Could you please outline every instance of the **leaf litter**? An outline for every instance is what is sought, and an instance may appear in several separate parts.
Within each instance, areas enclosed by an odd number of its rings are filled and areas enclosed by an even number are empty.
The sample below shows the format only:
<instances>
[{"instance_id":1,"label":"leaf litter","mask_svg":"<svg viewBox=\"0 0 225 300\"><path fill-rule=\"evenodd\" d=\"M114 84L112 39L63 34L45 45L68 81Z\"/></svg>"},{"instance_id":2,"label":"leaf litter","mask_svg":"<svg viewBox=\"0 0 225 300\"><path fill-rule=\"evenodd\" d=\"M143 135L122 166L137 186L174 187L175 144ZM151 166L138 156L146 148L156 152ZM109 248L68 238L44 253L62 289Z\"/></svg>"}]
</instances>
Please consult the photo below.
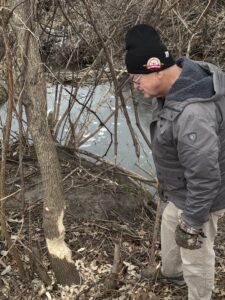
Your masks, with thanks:
<instances>
[{"instance_id":1,"label":"leaf litter","mask_svg":"<svg viewBox=\"0 0 225 300\"><path fill-rule=\"evenodd\" d=\"M183 300L187 299L187 288L164 283L157 280L151 281L142 280L140 275L141 271L148 263L155 214L154 205L147 210L140 198L144 196L134 189L127 188L128 183L126 181L126 189L121 189L121 182L115 186L99 180L92 184L93 191L86 187L88 178L80 175L84 171L80 170L79 175L74 174L72 180L84 185L86 189L79 188L78 192L88 195L94 191L101 197L113 196L107 200L120 199L119 208L113 215L107 211L107 207L103 207L101 218L92 212L87 212L87 218L84 219L85 212L80 220L77 215L75 207L68 205L74 209L67 209L65 221L66 231L66 241L72 251L74 262L81 275L82 281L80 285L62 286L56 283L48 258L42 225L42 200L38 201L31 199L25 206L25 214L21 214L21 205L15 205L16 199L7 204L7 213L9 230L20 252L25 267L29 272L31 280L25 283L21 281L14 261L9 255L4 241L0 241L0 300L10 299L15 300L33 300L37 299L56 300L62 299L69 300L131 300L164 299ZM218 233L215 244L216 258L216 275L214 295L215 299L225 299L225 251L224 246L225 237L224 233L225 223L225 218L221 218L218 225ZM29 232L32 228L32 239L37 240L40 245L42 256L42 262L52 280L51 286L45 286L38 276L32 270L29 258ZM120 252L120 259L116 281L116 285L112 288L108 283L111 274L114 261L114 244L119 242ZM122 199L133 197L140 200L136 208L132 207L131 213L121 211L123 207ZM37 191L27 187L29 198L31 194L36 199L36 193L41 191L41 187L36 185ZM160 242L158 238L156 249L156 260L160 262ZM35 184L28 176L26 183L28 187ZM70 178L64 182L65 186L71 186L72 179ZM69 169L67 164L65 174L69 173L73 167L72 163ZM71 190L67 195L68 200L76 190ZM35 180L36 184L40 179L39 174ZM28 214L31 221L29 224L26 214ZM90 209L90 203L87 203L86 209ZM111 205L108 210L112 211Z\"/></svg>"}]
</instances>

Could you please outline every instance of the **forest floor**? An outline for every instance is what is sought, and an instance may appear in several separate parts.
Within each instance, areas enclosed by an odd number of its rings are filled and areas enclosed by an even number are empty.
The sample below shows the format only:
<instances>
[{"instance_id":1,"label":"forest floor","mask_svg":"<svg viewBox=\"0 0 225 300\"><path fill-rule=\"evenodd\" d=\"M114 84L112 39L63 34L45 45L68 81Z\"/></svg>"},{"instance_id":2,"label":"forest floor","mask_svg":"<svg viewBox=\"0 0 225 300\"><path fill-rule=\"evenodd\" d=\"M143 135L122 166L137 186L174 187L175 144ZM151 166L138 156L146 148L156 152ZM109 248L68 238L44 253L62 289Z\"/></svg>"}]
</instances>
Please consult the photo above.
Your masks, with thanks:
<instances>
[{"instance_id":1,"label":"forest floor","mask_svg":"<svg viewBox=\"0 0 225 300\"><path fill-rule=\"evenodd\" d=\"M23 202L19 193L6 201L8 228L12 238L19 250L24 265L31 279L24 283L20 277L15 262L7 251L4 241L0 241L0 300L46 299L83 300L129 300L166 299L183 300L187 299L187 288L161 282L157 279L146 281L141 278L140 273L148 264L155 217L155 207L151 195L125 176L115 168L98 164L91 163L77 157L66 151L60 149L59 156L61 165L67 209L65 218L66 234L66 241L72 251L74 260L82 278L81 286L63 287L55 283L54 276L48 259L42 226L42 206L43 202L41 177L36 159L30 155L24 158L25 196ZM215 245L216 257L216 277L214 299L225 299L225 237L224 233L225 218L219 221L218 234ZM34 271L30 259L31 246L34 242L39 245L42 263L52 280L52 284L47 287ZM21 187L18 171L18 159L15 150L14 155L8 159L7 174L7 192L12 193ZM114 260L114 250L115 244L119 244L121 257L117 281L114 287L107 285ZM160 263L160 243L159 240L156 244L156 261Z\"/></svg>"}]
</instances>

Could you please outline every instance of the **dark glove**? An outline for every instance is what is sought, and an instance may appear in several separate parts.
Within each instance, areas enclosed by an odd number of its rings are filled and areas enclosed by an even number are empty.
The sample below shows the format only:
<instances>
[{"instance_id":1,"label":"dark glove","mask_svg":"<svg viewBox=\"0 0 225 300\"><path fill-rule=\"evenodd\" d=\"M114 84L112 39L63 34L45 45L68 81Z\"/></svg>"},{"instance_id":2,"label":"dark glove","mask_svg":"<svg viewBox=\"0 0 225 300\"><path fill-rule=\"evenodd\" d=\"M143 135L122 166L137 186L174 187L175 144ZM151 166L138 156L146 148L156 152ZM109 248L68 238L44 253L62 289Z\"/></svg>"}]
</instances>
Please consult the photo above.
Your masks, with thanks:
<instances>
[{"instance_id":1,"label":"dark glove","mask_svg":"<svg viewBox=\"0 0 225 300\"><path fill-rule=\"evenodd\" d=\"M202 230L198 230L188 225L187 225L181 218L179 224L176 228L175 233L175 239L178 246L188 249L192 250L201 248L202 242L201 237L206 238L206 237Z\"/></svg>"},{"instance_id":2,"label":"dark glove","mask_svg":"<svg viewBox=\"0 0 225 300\"><path fill-rule=\"evenodd\" d=\"M164 197L164 191L161 184L158 182L157 183L157 188L159 197L161 201L166 202L167 202Z\"/></svg>"}]
</instances>

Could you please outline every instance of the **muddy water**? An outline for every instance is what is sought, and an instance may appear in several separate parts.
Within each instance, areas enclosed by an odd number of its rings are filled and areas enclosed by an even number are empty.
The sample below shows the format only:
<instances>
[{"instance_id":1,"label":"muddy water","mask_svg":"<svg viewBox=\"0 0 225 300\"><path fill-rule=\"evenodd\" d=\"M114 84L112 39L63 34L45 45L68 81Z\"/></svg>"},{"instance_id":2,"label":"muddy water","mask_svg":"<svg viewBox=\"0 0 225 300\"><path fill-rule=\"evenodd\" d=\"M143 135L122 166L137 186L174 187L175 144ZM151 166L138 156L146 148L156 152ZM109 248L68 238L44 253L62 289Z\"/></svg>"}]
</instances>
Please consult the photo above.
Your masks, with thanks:
<instances>
[{"instance_id":1,"label":"muddy water","mask_svg":"<svg viewBox=\"0 0 225 300\"><path fill-rule=\"evenodd\" d=\"M131 122L134 128L141 147L141 152L140 161L136 157L130 133L123 114L120 111L118 119L118 150L117 163L146 177L150 177L142 169L155 173L153 168L151 152L141 136L138 129L135 124L136 123L132 101L130 99L127 103L127 108ZM93 94L90 98L91 109L94 110L100 101L104 102L104 103L97 113L102 122L115 108L115 98L108 85L100 85L95 90ZM95 136L90 139L80 147L101 156L105 155L112 137L104 126ZM149 125L151 118L151 100L139 98L139 117L143 128L147 136L149 137ZM53 110L55 98L55 86L48 86L47 92L48 106L48 111ZM77 98L79 101L83 103L91 93L91 86L84 86L79 91ZM66 90L63 90L60 108L60 114L61 116L68 106L70 96ZM86 129L83 137L87 137L92 132L99 126L99 121L95 116L89 125ZM12 138L16 140L18 133L18 127L16 118L14 116L12 127ZM114 154L114 145L113 142L105 157L111 161L115 161ZM71 119L75 120L80 110L81 106L75 104L71 112ZM2 106L0 110L0 116L1 128L5 121L6 107ZM114 116L107 122L106 126L113 136L114 128ZM67 122L62 133L61 129L58 136L62 137L61 143L64 143L65 135L69 127ZM67 85L66 89L70 91L71 87ZM127 97L127 90L124 91L124 96ZM85 117L80 121L81 125ZM140 167L137 166L138 163Z\"/></svg>"}]
</instances>

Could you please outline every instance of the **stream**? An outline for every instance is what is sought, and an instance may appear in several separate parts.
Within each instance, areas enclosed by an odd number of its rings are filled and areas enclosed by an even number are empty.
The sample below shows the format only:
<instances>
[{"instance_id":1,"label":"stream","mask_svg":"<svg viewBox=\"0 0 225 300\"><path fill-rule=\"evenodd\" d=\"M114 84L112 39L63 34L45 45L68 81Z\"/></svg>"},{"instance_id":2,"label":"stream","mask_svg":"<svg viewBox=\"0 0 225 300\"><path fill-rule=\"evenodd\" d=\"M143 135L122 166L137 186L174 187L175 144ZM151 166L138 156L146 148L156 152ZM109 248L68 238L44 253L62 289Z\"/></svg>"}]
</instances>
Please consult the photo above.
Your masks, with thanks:
<instances>
[{"instance_id":1,"label":"stream","mask_svg":"<svg viewBox=\"0 0 225 300\"><path fill-rule=\"evenodd\" d=\"M134 110L132 101L130 98L127 103L127 109L133 127L140 145L140 161L136 157L130 132L123 114L119 110L118 121L118 153L116 162L124 167L148 178L152 178L144 170L150 173L154 174L154 166L152 159L151 151L144 141L136 125ZM115 110L115 98L108 84L101 84L95 88L93 94L89 94L92 92L92 85L86 85L78 90L77 99L84 104L85 99L90 95L91 110L95 110L98 104L101 102L103 103L97 113L98 117L103 121L107 117L109 113ZM102 156L107 152L105 158L115 163L114 152L114 139L111 146L108 150L111 139L111 134L107 131L114 132L114 115L106 124L108 130L104 127L101 128L96 135L91 138L80 147L97 155ZM138 104L139 117L142 127L147 137L149 137L149 126L151 118L151 100L147 99L143 99L137 94L139 106ZM47 106L48 112L53 110L55 99L56 86L52 85L48 85L47 90ZM66 85L62 92L62 99L60 107L59 114L61 116L68 106L70 96L67 90L71 91L72 87ZM99 120L94 116L83 135L83 139L86 137L99 126ZM6 103L0 107L0 124L1 128L5 121L6 115ZM12 125L12 137L16 140L18 132L18 124L15 116L14 115ZM81 106L75 104L71 111L71 120L75 120L79 113ZM68 130L68 123L66 123L62 133L62 125L59 131L59 136L63 145L65 136ZM126 89L123 91L125 99L129 95ZM87 112L80 121L80 126L85 118L89 113Z\"/></svg>"}]
</instances>

